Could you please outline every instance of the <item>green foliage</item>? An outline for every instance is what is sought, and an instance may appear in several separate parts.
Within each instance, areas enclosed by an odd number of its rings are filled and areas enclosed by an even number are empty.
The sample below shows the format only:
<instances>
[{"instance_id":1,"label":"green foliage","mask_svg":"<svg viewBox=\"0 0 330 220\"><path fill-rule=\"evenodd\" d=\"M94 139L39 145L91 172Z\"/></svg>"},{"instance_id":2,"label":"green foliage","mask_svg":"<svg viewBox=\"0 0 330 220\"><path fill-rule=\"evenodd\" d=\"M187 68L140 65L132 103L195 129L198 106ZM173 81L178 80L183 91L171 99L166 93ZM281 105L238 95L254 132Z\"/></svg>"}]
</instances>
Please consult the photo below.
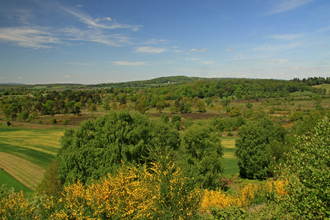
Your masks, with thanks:
<instances>
[{"instance_id":1,"label":"green foliage","mask_svg":"<svg viewBox=\"0 0 330 220\"><path fill-rule=\"evenodd\" d=\"M143 114L145 113L147 109L143 102L142 102L138 104L137 104L135 108L135 110Z\"/></svg>"},{"instance_id":2,"label":"green foliage","mask_svg":"<svg viewBox=\"0 0 330 220\"><path fill-rule=\"evenodd\" d=\"M251 108L247 110L246 115L247 118L252 118L254 116L254 112L252 108Z\"/></svg>"},{"instance_id":3,"label":"green foliage","mask_svg":"<svg viewBox=\"0 0 330 220\"><path fill-rule=\"evenodd\" d=\"M246 106L247 108L251 109L253 106L253 104L251 103L247 103Z\"/></svg>"},{"instance_id":4,"label":"green foliage","mask_svg":"<svg viewBox=\"0 0 330 220\"><path fill-rule=\"evenodd\" d=\"M200 184L205 188L215 188L220 186L220 178L223 171L223 162L222 158L223 154L223 149L220 139L221 135L208 125L203 126L196 123L188 128L182 135L182 157L185 165L184 168L187 173L192 177L197 181L195 182Z\"/></svg>"},{"instance_id":5,"label":"green foliage","mask_svg":"<svg viewBox=\"0 0 330 220\"><path fill-rule=\"evenodd\" d=\"M272 151L277 153L277 154L281 155L285 152L279 152L275 149L277 146L282 147L278 144L273 144L275 141L281 144L285 144L286 131L281 125L275 124L268 118L264 118L263 120L259 121L250 121L244 126L239 130L239 139L235 142L236 149L237 147L235 154L238 158L238 163L240 170L240 175L242 178L255 179L262 179L273 175L269 167L274 155L271 154ZM271 152L271 145L274 148Z\"/></svg>"},{"instance_id":6,"label":"green foliage","mask_svg":"<svg viewBox=\"0 0 330 220\"><path fill-rule=\"evenodd\" d=\"M232 132L228 132L228 136L233 136L233 133Z\"/></svg>"},{"instance_id":7,"label":"green foliage","mask_svg":"<svg viewBox=\"0 0 330 220\"><path fill-rule=\"evenodd\" d=\"M20 116L22 118L20 119L24 121L29 118L29 112L27 111L23 111Z\"/></svg>"},{"instance_id":8,"label":"green foliage","mask_svg":"<svg viewBox=\"0 0 330 220\"><path fill-rule=\"evenodd\" d=\"M170 107L170 113L173 114L178 112L179 110L179 108L174 105Z\"/></svg>"},{"instance_id":9,"label":"green foliage","mask_svg":"<svg viewBox=\"0 0 330 220\"><path fill-rule=\"evenodd\" d=\"M179 115L173 115L171 122L174 126L177 120L178 121L181 123L181 116Z\"/></svg>"},{"instance_id":10,"label":"green foliage","mask_svg":"<svg viewBox=\"0 0 330 220\"><path fill-rule=\"evenodd\" d=\"M51 120L51 124L56 124L57 122L56 118L52 118Z\"/></svg>"},{"instance_id":11,"label":"green foliage","mask_svg":"<svg viewBox=\"0 0 330 220\"><path fill-rule=\"evenodd\" d=\"M330 216L330 171L329 167L330 161L330 120L325 116L317 125L314 129L313 133L308 133L296 137L296 141L290 152L287 153L287 161L277 168L281 177L289 180L288 191L289 195L283 202L283 209L291 213L296 219L328 219Z\"/></svg>"},{"instance_id":12,"label":"green foliage","mask_svg":"<svg viewBox=\"0 0 330 220\"><path fill-rule=\"evenodd\" d=\"M199 112L206 112L205 103L201 100L197 100L195 106L196 110Z\"/></svg>"},{"instance_id":13,"label":"green foliage","mask_svg":"<svg viewBox=\"0 0 330 220\"><path fill-rule=\"evenodd\" d=\"M194 124L192 120L192 118L187 118L187 120L186 120L184 125L186 129L190 127Z\"/></svg>"},{"instance_id":14,"label":"green foliage","mask_svg":"<svg viewBox=\"0 0 330 220\"><path fill-rule=\"evenodd\" d=\"M176 149L179 145L179 136L178 131L171 126L160 121L149 121L147 117L141 114L130 114L126 111L122 111L118 112L110 111L109 114L100 117L96 120L88 120L82 123L76 130L70 129L66 130L61 140L61 148L58 155L59 169L59 175L62 183L69 183L76 180L80 180L84 183L89 182L93 179L98 179L108 173L113 173L122 162L129 162L135 165L142 164L147 160L151 160L153 158L148 158L150 151L162 152L168 149Z\"/></svg>"},{"instance_id":15,"label":"green foliage","mask_svg":"<svg viewBox=\"0 0 330 220\"><path fill-rule=\"evenodd\" d=\"M50 165L50 166L46 171L40 184L36 187L35 192L40 195L41 195L45 194L49 196L58 197L61 195L62 187L61 182L58 178L58 167L59 165L57 161L53 161Z\"/></svg>"},{"instance_id":16,"label":"green foliage","mask_svg":"<svg viewBox=\"0 0 330 220\"><path fill-rule=\"evenodd\" d=\"M273 107L271 107L268 113L271 114L275 114L275 108Z\"/></svg>"},{"instance_id":17,"label":"green foliage","mask_svg":"<svg viewBox=\"0 0 330 220\"><path fill-rule=\"evenodd\" d=\"M205 101L206 104L209 105L212 103L213 103L213 99L210 97L208 98L206 98Z\"/></svg>"},{"instance_id":18,"label":"green foliage","mask_svg":"<svg viewBox=\"0 0 330 220\"><path fill-rule=\"evenodd\" d=\"M228 99L223 99L223 101L221 103L223 107L227 107L230 103L231 102L230 98L226 98Z\"/></svg>"},{"instance_id":19,"label":"green foliage","mask_svg":"<svg viewBox=\"0 0 330 220\"><path fill-rule=\"evenodd\" d=\"M8 122L6 123L8 127L12 124L11 123L10 121L6 121Z\"/></svg>"},{"instance_id":20,"label":"green foliage","mask_svg":"<svg viewBox=\"0 0 330 220\"><path fill-rule=\"evenodd\" d=\"M161 102L157 102L156 107L156 108L159 112L160 114L162 111L165 107L165 102L163 101L159 101Z\"/></svg>"},{"instance_id":21,"label":"green foliage","mask_svg":"<svg viewBox=\"0 0 330 220\"><path fill-rule=\"evenodd\" d=\"M64 125L68 125L69 119L64 119L63 124Z\"/></svg>"},{"instance_id":22,"label":"green foliage","mask_svg":"<svg viewBox=\"0 0 330 220\"><path fill-rule=\"evenodd\" d=\"M291 114L289 118L290 118L290 121L294 121L303 120L304 115L302 111L298 111L294 112L293 114Z\"/></svg>"},{"instance_id":23,"label":"green foliage","mask_svg":"<svg viewBox=\"0 0 330 220\"><path fill-rule=\"evenodd\" d=\"M229 112L229 116L231 117L235 117L241 115L241 110L239 106L237 106Z\"/></svg>"},{"instance_id":24,"label":"green foliage","mask_svg":"<svg viewBox=\"0 0 330 220\"><path fill-rule=\"evenodd\" d=\"M107 98L103 104L103 108L107 113L110 109L110 107L108 99Z\"/></svg>"},{"instance_id":25,"label":"green foliage","mask_svg":"<svg viewBox=\"0 0 330 220\"><path fill-rule=\"evenodd\" d=\"M169 121L169 116L166 114L162 114L160 118L160 120L164 123L168 123Z\"/></svg>"}]
</instances>

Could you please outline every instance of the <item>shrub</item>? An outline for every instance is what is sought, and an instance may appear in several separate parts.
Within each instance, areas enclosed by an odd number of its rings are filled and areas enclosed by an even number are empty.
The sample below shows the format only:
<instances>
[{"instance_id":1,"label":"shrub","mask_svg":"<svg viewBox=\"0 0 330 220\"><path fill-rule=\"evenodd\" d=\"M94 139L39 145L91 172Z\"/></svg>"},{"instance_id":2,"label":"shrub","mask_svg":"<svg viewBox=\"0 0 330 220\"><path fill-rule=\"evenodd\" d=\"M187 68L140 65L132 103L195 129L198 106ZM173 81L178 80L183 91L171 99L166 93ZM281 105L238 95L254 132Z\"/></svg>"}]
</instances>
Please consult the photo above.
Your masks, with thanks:
<instances>
[{"instance_id":1,"label":"shrub","mask_svg":"<svg viewBox=\"0 0 330 220\"><path fill-rule=\"evenodd\" d=\"M12 124L11 123L10 121L6 121L8 122L6 123L8 127Z\"/></svg>"},{"instance_id":2,"label":"shrub","mask_svg":"<svg viewBox=\"0 0 330 220\"><path fill-rule=\"evenodd\" d=\"M76 130L70 129L66 130L61 140L61 148L58 155L59 168L58 169L60 178L63 183L70 183L79 179L83 183L90 182L105 176L109 173L115 172L122 162L127 162L135 165L142 164L153 159L150 154L152 152L165 152L170 149L173 150L178 148L179 144L179 133L169 124L165 124L158 120L154 121L150 121L147 116L137 113L131 115L126 111L122 111L118 112L110 111L109 114L100 117L96 120L89 120L82 122Z\"/></svg>"},{"instance_id":3,"label":"shrub","mask_svg":"<svg viewBox=\"0 0 330 220\"><path fill-rule=\"evenodd\" d=\"M57 122L56 118L52 118L51 120L51 124L56 124Z\"/></svg>"},{"instance_id":4,"label":"shrub","mask_svg":"<svg viewBox=\"0 0 330 220\"><path fill-rule=\"evenodd\" d=\"M22 118L20 119L24 121L29 118L29 112L27 111L23 111L20 116Z\"/></svg>"},{"instance_id":5,"label":"shrub","mask_svg":"<svg viewBox=\"0 0 330 220\"><path fill-rule=\"evenodd\" d=\"M63 124L64 125L68 125L69 119L64 119Z\"/></svg>"},{"instance_id":6,"label":"shrub","mask_svg":"<svg viewBox=\"0 0 330 220\"><path fill-rule=\"evenodd\" d=\"M328 118L324 116L314 128L313 132L302 135L296 137L295 143L292 149L287 154L287 161L279 166L277 168L279 176L290 181L287 188L289 196L283 201L283 209L290 212L298 219L328 219L330 216L330 171L329 167L330 161L330 122Z\"/></svg>"},{"instance_id":7,"label":"shrub","mask_svg":"<svg viewBox=\"0 0 330 220\"><path fill-rule=\"evenodd\" d=\"M241 114L240 110L241 111L240 107L237 106L229 112L229 116L231 117L235 117L241 115Z\"/></svg>"},{"instance_id":8,"label":"shrub","mask_svg":"<svg viewBox=\"0 0 330 220\"><path fill-rule=\"evenodd\" d=\"M284 151L283 145L285 144L287 131L281 126L273 123L270 119L266 118L260 121L250 121L240 129L238 134L240 138L236 141L235 145L237 149L236 150L235 154L238 158L239 173L242 178L255 179L262 179L266 177L270 177L273 175L269 167L272 161L273 156L271 152L277 152L278 156L277 160L284 154L283 149ZM278 152L280 148L283 152Z\"/></svg>"},{"instance_id":9,"label":"shrub","mask_svg":"<svg viewBox=\"0 0 330 220\"><path fill-rule=\"evenodd\" d=\"M182 135L182 157L185 163L185 170L191 178L195 178L196 182L201 185L205 188L214 188L219 187L221 183L220 178L223 171L223 162L222 158L223 154L223 149L220 138L222 136L217 132L209 125L201 125L197 123L193 125L186 130Z\"/></svg>"},{"instance_id":10,"label":"shrub","mask_svg":"<svg viewBox=\"0 0 330 220\"><path fill-rule=\"evenodd\" d=\"M42 120L40 118L37 123L40 124L42 124Z\"/></svg>"},{"instance_id":11,"label":"shrub","mask_svg":"<svg viewBox=\"0 0 330 220\"><path fill-rule=\"evenodd\" d=\"M228 132L228 136L233 136L233 133L232 132Z\"/></svg>"}]
</instances>

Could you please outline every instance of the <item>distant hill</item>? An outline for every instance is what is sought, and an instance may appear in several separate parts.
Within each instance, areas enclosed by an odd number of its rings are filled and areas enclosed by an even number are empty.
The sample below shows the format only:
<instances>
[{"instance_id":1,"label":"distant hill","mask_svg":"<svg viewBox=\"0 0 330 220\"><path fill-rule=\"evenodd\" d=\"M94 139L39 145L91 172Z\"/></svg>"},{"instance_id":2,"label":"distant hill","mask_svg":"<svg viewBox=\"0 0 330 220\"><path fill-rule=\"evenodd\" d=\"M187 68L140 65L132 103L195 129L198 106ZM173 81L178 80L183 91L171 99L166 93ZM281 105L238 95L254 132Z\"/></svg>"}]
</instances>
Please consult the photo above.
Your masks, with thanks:
<instances>
[{"instance_id":1,"label":"distant hill","mask_svg":"<svg viewBox=\"0 0 330 220\"><path fill-rule=\"evenodd\" d=\"M0 83L0 85L24 85L26 84L20 83Z\"/></svg>"}]
</instances>

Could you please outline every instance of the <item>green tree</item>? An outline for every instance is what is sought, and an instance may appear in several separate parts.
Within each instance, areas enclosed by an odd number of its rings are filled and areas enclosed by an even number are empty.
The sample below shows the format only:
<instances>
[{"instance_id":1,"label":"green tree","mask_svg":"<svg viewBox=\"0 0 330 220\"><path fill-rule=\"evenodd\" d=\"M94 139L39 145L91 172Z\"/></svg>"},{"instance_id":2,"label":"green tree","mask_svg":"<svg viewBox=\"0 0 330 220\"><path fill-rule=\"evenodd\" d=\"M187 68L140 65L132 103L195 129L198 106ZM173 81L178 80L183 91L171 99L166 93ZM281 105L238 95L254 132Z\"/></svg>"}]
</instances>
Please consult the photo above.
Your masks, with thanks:
<instances>
[{"instance_id":1,"label":"green tree","mask_svg":"<svg viewBox=\"0 0 330 220\"><path fill-rule=\"evenodd\" d=\"M108 102L107 98L103 104L103 108L106 112L107 114L110 109L109 100Z\"/></svg>"},{"instance_id":2,"label":"green tree","mask_svg":"<svg viewBox=\"0 0 330 220\"><path fill-rule=\"evenodd\" d=\"M145 113L147 109L143 102L142 102L138 104L137 103L135 110L143 114Z\"/></svg>"},{"instance_id":3,"label":"green tree","mask_svg":"<svg viewBox=\"0 0 330 220\"><path fill-rule=\"evenodd\" d=\"M116 102L113 102L111 106L111 109L115 111L118 109L118 106Z\"/></svg>"},{"instance_id":4,"label":"green tree","mask_svg":"<svg viewBox=\"0 0 330 220\"><path fill-rule=\"evenodd\" d=\"M93 116L93 112L97 110L97 107L95 103L91 103L88 108L88 109L92 114Z\"/></svg>"},{"instance_id":5,"label":"green tree","mask_svg":"<svg viewBox=\"0 0 330 220\"><path fill-rule=\"evenodd\" d=\"M181 123L181 116L179 115L174 115L172 118L171 122L174 126L177 120L178 121Z\"/></svg>"},{"instance_id":6,"label":"green tree","mask_svg":"<svg viewBox=\"0 0 330 220\"><path fill-rule=\"evenodd\" d=\"M198 100L195 105L196 110L199 112L206 112L205 104L202 100Z\"/></svg>"},{"instance_id":7,"label":"green tree","mask_svg":"<svg viewBox=\"0 0 330 220\"><path fill-rule=\"evenodd\" d=\"M314 128L313 132L308 132L295 138L295 143L290 151L286 154L287 160L276 168L280 177L289 181L288 188L287 186L288 195L282 206L285 212L290 212L297 219L328 219L330 216L330 171L329 167L330 161L330 123L329 118L323 117Z\"/></svg>"},{"instance_id":8,"label":"green tree","mask_svg":"<svg viewBox=\"0 0 330 220\"><path fill-rule=\"evenodd\" d=\"M231 117L235 117L241 115L241 110L239 106L237 106L229 112L229 116Z\"/></svg>"},{"instance_id":9,"label":"green tree","mask_svg":"<svg viewBox=\"0 0 330 220\"><path fill-rule=\"evenodd\" d=\"M173 114L178 112L179 110L179 108L174 105L170 107L170 113Z\"/></svg>"},{"instance_id":10,"label":"green tree","mask_svg":"<svg viewBox=\"0 0 330 220\"><path fill-rule=\"evenodd\" d=\"M154 160L150 156L150 152L166 154L178 149L180 143L179 138L179 133L169 124L165 124L158 120L150 121L147 116L137 113L131 115L126 111L115 112L110 110L109 114L100 117L96 120L89 120L82 122L76 130L70 129L66 130L61 140L61 148L58 155L59 168L58 166L59 177L62 183L70 183L74 181L79 180L84 183L96 180L110 173L116 172L116 169L124 162L131 163L135 165L143 164L147 161Z\"/></svg>"},{"instance_id":11,"label":"green tree","mask_svg":"<svg viewBox=\"0 0 330 220\"><path fill-rule=\"evenodd\" d=\"M166 114L162 114L160 118L162 122L167 123L169 122L169 116Z\"/></svg>"},{"instance_id":12,"label":"green tree","mask_svg":"<svg viewBox=\"0 0 330 220\"><path fill-rule=\"evenodd\" d=\"M261 179L272 176L273 174L270 169L270 165L274 156L271 152L277 152L277 159L280 159L285 152L283 147L286 141L286 135L287 131L281 126L272 122L269 118L265 118L260 121L250 121L240 129L238 134L240 138L236 141L235 145L237 149L236 150L235 154L238 158L239 173L242 178L255 179ZM282 149L282 152L281 152L277 149Z\"/></svg>"},{"instance_id":13,"label":"green tree","mask_svg":"<svg viewBox=\"0 0 330 220\"><path fill-rule=\"evenodd\" d=\"M224 165L222 157L223 155L223 149L220 138L221 137L220 133L216 132L211 126L205 125L200 125L195 123L195 124L188 128L182 135L182 156L184 163L184 169L191 177L195 178L196 183L201 184L203 188L215 188L220 186L220 180Z\"/></svg>"},{"instance_id":14,"label":"green tree","mask_svg":"<svg viewBox=\"0 0 330 220\"><path fill-rule=\"evenodd\" d=\"M253 104L249 103L248 104L247 102L246 107L250 109L253 107Z\"/></svg>"},{"instance_id":15,"label":"green tree","mask_svg":"<svg viewBox=\"0 0 330 220\"><path fill-rule=\"evenodd\" d=\"M23 111L20 116L22 118L20 119L24 121L29 118L29 112L27 111Z\"/></svg>"},{"instance_id":16,"label":"green tree","mask_svg":"<svg viewBox=\"0 0 330 220\"><path fill-rule=\"evenodd\" d=\"M161 101L159 102L158 103L157 101L156 108L159 112L160 114L162 111L165 107L165 102Z\"/></svg>"}]
</instances>

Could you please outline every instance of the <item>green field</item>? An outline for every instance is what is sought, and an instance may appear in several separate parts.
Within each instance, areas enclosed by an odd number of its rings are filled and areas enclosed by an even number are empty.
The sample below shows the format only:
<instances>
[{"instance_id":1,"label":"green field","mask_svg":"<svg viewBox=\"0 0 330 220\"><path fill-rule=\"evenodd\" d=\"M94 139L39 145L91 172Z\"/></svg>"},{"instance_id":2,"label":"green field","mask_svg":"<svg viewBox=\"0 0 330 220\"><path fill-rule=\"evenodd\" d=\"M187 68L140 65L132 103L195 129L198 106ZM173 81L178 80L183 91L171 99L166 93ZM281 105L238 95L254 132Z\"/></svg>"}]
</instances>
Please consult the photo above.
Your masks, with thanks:
<instances>
[{"instance_id":1,"label":"green field","mask_svg":"<svg viewBox=\"0 0 330 220\"><path fill-rule=\"evenodd\" d=\"M20 188L24 191L28 191L28 188L33 189L40 181L43 175L43 170L47 169L49 165L56 157L56 155L60 147L60 137L63 135L64 129L53 129L55 128L43 129L20 128L4 127L0 126L0 152L16 156L17 157L2 157L2 160L9 160L7 161L1 161L2 165L8 173L1 169L0 176L1 181L0 184L6 183L8 188L13 187L16 189ZM21 181L14 180L13 176ZM21 187L23 183L25 188Z\"/></svg>"},{"instance_id":2,"label":"green field","mask_svg":"<svg viewBox=\"0 0 330 220\"><path fill-rule=\"evenodd\" d=\"M28 193L33 191L32 190L28 188L24 185L18 181L13 177L4 171L5 170L0 169L0 187L3 183L4 184L9 188L13 187L15 190L17 192L21 190L23 190L24 193Z\"/></svg>"},{"instance_id":3,"label":"green field","mask_svg":"<svg viewBox=\"0 0 330 220\"><path fill-rule=\"evenodd\" d=\"M236 139L239 139L236 137L223 137L221 138L222 142L222 146L224 147L224 153L225 165L224 174L227 175L235 175L239 173L239 168L237 164L237 159L234 155L235 149L235 143Z\"/></svg>"},{"instance_id":4,"label":"green field","mask_svg":"<svg viewBox=\"0 0 330 220\"><path fill-rule=\"evenodd\" d=\"M21 158L29 161L46 169L51 162L55 159L57 153L60 146L59 139L63 135L64 129L36 129L20 128L4 127L0 127L0 152L12 154Z\"/></svg>"}]
</instances>

